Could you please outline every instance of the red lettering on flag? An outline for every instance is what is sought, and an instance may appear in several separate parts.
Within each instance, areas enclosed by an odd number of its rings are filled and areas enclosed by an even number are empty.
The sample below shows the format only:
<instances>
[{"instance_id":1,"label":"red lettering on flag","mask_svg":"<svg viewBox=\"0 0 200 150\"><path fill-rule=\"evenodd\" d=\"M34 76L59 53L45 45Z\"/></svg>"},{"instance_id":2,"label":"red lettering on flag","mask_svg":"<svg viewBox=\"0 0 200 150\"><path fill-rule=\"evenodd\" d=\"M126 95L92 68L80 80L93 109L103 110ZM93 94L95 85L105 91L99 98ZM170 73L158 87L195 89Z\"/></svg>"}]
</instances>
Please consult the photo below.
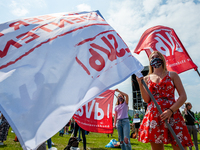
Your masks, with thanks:
<instances>
[{"instance_id":1,"label":"red lettering on flag","mask_svg":"<svg viewBox=\"0 0 200 150\"><path fill-rule=\"evenodd\" d=\"M89 62L86 60L77 59L80 61L78 62L83 68L85 70L91 74L91 72L92 70L90 68L90 67L95 70L99 72L103 70L105 67L105 62L108 58L111 61L113 61L117 59L117 57L122 57L127 53L125 52L130 53L130 50L126 47L125 49L123 48L120 49L118 46L117 37L119 38L119 36L118 35L114 36L113 34L108 34L108 32L107 30L107 32L103 32L91 38L86 39L82 41L75 45L76 46L81 46L87 43L88 42L93 42L89 45L92 46L88 49L91 55L89 59ZM95 43L96 38L100 38L102 42L101 43L101 47L99 43ZM103 52L108 57L106 57L101 53L99 52ZM87 63L88 64L90 65L88 67ZM112 30L109 31L110 32L112 32ZM103 41L103 45L102 43ZM76 57L78 58L78 56Z\"/></svg>"},{"instance_id":2,"label":"red lettering on flag","mask_svg":"<svg viewBox=\"0 0 200 150\"><path fill-rule=\"evenodd\" d=\"M41 25L31 30L33 30L33 31L39 28L43 30L48 32L52 32L52 30L45 27L46 26L49 24L43 24L45 25Z\"/></svg>"},{"instance_id":3,"label":"red lettering on flag","mask_svg":"<svg viewBox=\"0 0 200 150\"><path fill-rule=\"evenodd\" d=\"M20 29L20 25L28 26L30 24L27 24L27 23L20 20L19 21L11 23L9 26L14 28L14 30L16 30Z\"/></svg>"},{"instance_id":4,"label":"red lettering on flag","mask_svg":"<svg viewBox=\"0 0 200 150\"><path fill-rule=\"evenodd\" d=\"M95 25L103 25L110 26L106 23L93 23L95 24L90 24L76 28L72 30L70 30L64 33L62 33L59 35L57 35L47 40L40 43L34 47L29 50L28 50L22 55L15 59L9 62L5 62L5 64L1 66L0 65L0 69L2 69L17 62L19 60L26 56L32 52L38 47L42 46L42 45L47 43L58 38L59 37L61 37L76 31L81 30L88 27ZM22 45L18 43L17 43L13 40L9 40L11 41L8 41L3 51L1 49L0 52L0 58L5 57L9 49L10 45L12 45L16 47L16 48L20 48ZM16 37L18 38L22 38L20 37L25 36L26 33L28 33L27 37L24 37L23 40L30 36L34 37L33 38L29 40L26 41L26 43L30 42L35 39L39 37L38 36L30 33L27 32L22 34ZM22 24L26 25L26 24L19 22L14 22L16 23L12 23L12 27L18 29L18 27ZM47 29L47 31L52 31L44 27L40 26L36 28L38 28ZM84 66L83 63L82 64L80 60L79 64L83 67ZM90 74L89 71L90 70L85 71ZM35 28L34 28L35 31L37 29ZM78 59L79 58L75 59L78 60ZM28 23L27 25L29 25ZM46 23L45 25L47 25ZM84 70L86 70L85 68Z\"/></svg>"},{"instance_id":5,"label":"red lettering on flag","mask_svg":"<svg viewBox=\"0 0 200 150\"><path fill-rule=\"evenodd\" d=\"M32 24L38 23L44 21L44 20L37 18L28 18L23 20L27 20L28 22L32 22ZM34 21L36 22L33 22Z\"/></svg>"},{"instance_id":6,"label":"red lettering on flag","mask_svg":"<svg viewBox=\"0 0 200 150\"><path fill-rule=\"evenodd\" d=\"M76 23L79 23L84 21L86 21L82 19L77 17L78 18L69 18L73 21L76 21Z\"/></svg>"},{"instance_id":7,"label":"red lettering on flag","mask_svg":"<svg viewBox=\"0 0 200 150\"><path fill-rule=\"evenodd\" d=\"M6 45L3 51L0 50L0 56L1 58L5 57L7 53L10 46L12 45L17 48L21 47L22 45L18 43L13 40L9 40Z\"/></svg>"},{"instance_id":8,"label":"red lettering on flag","mask_svg":"<svg viewBox=\"0 0 200 150\"><path fill-rule=\"evenodd\" d=\"M25 32L27 33L24 33L16 37L17 38L19 39L19 38L23 37L22 39L20 40L23 40L29 37L33 37L32 38L24 42L27 43L28 43L40 37L34 33L30 32ZM23 36L24 36L25 36L24 38Z\"/></svg>"},{"instance_id":9,"label":"red lettering on flag","mask_svg":"<svg viewBox=\"0 0 200 150\"><path fill-rule=\"evenodd\" d=\"M113 90L108 90L103 93L83 106L77 110L73 117L80 127L87 131L101 133L113 133L113 123L112 112L114 95L115 91Z\"/></svg>"},{"instance_id":10,"label":"red lettering on flag","mask_svg":"<svg viewBox=\"0 0 200 150\"><path fill-rule=\"evenodd\" d=\"M74 24L74 23L68 20L62 19L61 19L59 23L51 22L50 24L56 25L57 26L61 28L65 27L64 26L64 24L65 22L70 24Z\"/></svg>"},{"instance_id":11,"label":"red lettering on flag","mask_svg":"<svg viewBox=\"0 0 200 150\"><path fill-rule=\"evenodd\" d=\"M170 71L174 71L178 73L180 73L188 70L194 68L196 71L197 67L194 63L193 63L189 55L178 37L173 29L168 27L160 26L157 26L150 28L144 32L134 52L138 54L144 49L148 56L148 58L152 51L157 51L161 52L164 56L166 60L167 69Z\"/></svg>"}]
</instances>

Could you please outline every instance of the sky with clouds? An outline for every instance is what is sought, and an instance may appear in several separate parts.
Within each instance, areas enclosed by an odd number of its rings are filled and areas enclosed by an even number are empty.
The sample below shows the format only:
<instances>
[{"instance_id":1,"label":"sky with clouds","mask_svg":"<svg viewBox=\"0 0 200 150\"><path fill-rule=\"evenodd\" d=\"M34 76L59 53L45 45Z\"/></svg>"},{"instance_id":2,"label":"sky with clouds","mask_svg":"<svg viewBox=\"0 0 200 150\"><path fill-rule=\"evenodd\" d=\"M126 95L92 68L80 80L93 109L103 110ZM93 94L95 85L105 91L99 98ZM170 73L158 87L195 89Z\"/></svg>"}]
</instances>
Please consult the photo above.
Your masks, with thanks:
<instances>
[{"instance_id":1,"label":"sky with clouds","mask_svg":"<svg viewBox=\"0 0 200 150\"><path fill-rule=\"evenodd\" d=\"M173 28L195 64L199 67L200 65L200 17L200 0L77 0L73 1L69 0L8 0L0 0L0 9L1 13L0 18L0 23L2 23L16 19L48 14L64 12L89 11L94 10L99 10L102 15L105 19L119 34L128 46L132 53L144 66L148 66L148 59L144 51L138 55L133 52L142 34L149 28L154 26L161 25ZM200 77L195 70L190 70L180 74L181 79L185 88L188 97L187 101L192 103L193 106L192 111L200 111ZM113 87L113 89L118 88L127 93L132 100L132 94L131 79L129 78L122 83ZM132 108L132 102L130 101L129 108Z\"/></svg>"}]
</instances>

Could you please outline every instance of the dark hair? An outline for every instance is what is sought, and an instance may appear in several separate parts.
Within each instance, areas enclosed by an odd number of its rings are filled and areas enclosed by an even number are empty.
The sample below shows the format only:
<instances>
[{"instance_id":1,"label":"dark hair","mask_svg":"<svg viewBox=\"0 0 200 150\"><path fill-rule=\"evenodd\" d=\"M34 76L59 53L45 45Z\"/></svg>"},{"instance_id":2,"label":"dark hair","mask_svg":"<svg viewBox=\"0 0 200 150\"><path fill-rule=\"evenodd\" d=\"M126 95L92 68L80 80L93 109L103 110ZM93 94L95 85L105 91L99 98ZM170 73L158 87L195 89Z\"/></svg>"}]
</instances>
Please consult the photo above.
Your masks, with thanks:
<instances>
[{"instance_id":1,"label":"dark hair","mask_svg":"<svg viewBox=\"0 0 200 150\"><path fill-rule=\"evenodd\" d=\"M118 93L116 105L119 105L119 99L118 101L119 95ZM124 95L121 94L123 98L123 102L121 103L124 103L125 99Z\"/></svg>"},{"instance_id":2,"label":"dark hair","mask_svg":"<svg viewBox=\"0 0 200 150\"><path fill-rule=\"evenodd\" d=\"M188 106L192 104L190 102L186 102L185 104L186 110Z\"/></svg>"}]
</instances>

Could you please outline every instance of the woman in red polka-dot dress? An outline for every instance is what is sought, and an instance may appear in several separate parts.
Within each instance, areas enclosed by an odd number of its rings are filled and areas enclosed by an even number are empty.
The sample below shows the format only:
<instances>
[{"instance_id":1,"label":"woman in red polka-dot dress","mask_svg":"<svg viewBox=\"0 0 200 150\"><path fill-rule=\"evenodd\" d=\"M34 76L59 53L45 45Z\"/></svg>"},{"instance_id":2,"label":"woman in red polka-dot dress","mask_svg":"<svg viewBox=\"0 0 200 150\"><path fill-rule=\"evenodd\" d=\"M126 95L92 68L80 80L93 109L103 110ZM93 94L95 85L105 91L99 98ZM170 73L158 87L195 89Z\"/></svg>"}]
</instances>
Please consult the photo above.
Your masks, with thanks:
<instances>
[{"instance_id":1,"label":"woman in red polka-dot dress","mask_svg":"<svg viewBox=\"0 0 200 150\"><path fill-rule=\"evenodd\" d=\"M151 144L152 150L164 150L164 144L171 144L174 150L178 150L179 148L177 143L173 136L167 127L164 121L167 119L178 138L185 149L189 146L193 146L193 144L187 128L185 124L184 120L179 110L179 108L183 105L186 100L186 94L184 88L180 79L177 73L167 71L166 67L166 63L163 55L157 51L153 51L149 57L150 64L149 69L149 74L143 78L138 78L137 78L140 88L141 94L144 100L144 101L148 103L147 110L139 129L139 141L146 143L150 142ZM141 82L142 79L144 80L159 106L160 106L163 113L160 114L152 100L150 99L149 95L143 86ZM174 95L175 87L180 97L175 101Z\"/></svg>"}]
</instances>

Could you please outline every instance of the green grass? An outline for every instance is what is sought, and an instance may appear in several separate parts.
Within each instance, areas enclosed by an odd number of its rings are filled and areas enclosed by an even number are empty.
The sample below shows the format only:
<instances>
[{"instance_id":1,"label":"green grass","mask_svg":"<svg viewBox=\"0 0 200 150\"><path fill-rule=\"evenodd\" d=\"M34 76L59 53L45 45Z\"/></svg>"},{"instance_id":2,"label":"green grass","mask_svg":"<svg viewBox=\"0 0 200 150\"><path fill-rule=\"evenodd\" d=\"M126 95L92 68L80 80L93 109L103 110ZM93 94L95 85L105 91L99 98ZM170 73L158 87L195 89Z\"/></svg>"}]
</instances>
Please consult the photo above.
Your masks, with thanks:
<instances>
[{"instance_id":1,"label":"green grass","mask_svg":"<svg viewBox=\"0 0 200 150\"><path fill-rule=\"evenodd\" d=\"M120 150L120 148L106 148L105 146L109 143L111 139L116 139L117 141L118 137L117 130L115 130L113 136L111 137L112 136L107 137L107 134L95 133L90 132L89 135L86 135L87 147L88 148L91 150ZM22 150L21 146L19 142L14 142L15 134L13 133L11 133L11 127L6 141L4 141L4 144L6 145L0 146L0 150ZM54 145L58 150L62 150L67 146L70 135L63 135L63 137L59 136L59 133L58 133L52 137L52 141L56 144ZM131 139L131 145L133 150L150 150L151 148L149 143L143 144L145 143L138 142L137 139ZM172 150L172 149L171 145L165 145L165 150ZM80 141L79 146L80 150L84 149L83 148L83 143L81 142ZM200 134L198 134L198 143L200 143ZM200 144L199 147L200 149ZM48 150L48 148L46 149Z\"/></svg>"}]
</instances>

